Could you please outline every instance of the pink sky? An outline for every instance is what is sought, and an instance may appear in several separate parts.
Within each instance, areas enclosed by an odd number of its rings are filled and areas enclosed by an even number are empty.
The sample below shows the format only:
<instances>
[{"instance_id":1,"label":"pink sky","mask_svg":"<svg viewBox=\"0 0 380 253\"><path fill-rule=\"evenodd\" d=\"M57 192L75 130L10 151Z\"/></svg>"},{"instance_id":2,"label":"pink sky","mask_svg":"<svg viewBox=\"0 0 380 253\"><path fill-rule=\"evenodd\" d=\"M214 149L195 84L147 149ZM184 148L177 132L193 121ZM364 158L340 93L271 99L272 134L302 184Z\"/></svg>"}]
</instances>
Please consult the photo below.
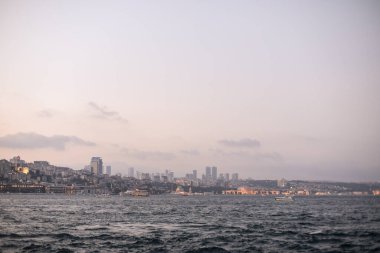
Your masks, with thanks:
<instances>
[{"instance_id":1,"label":"pink sky","mask_svg":"<svg viewBox=\"0 0 380 253\"><path fill-rule=\"evenodd\" d=\"M182 176L196 168L201 174L206 166L215 165L222 172L238 172L242 177L263 178L314 179L356 181L380 180L380 14L380 1L98 1L3 1L0 5L0 159L19 155L27 161L47 160L56 165L62 165L80 169L89 162L92 156L102 156L106 165L112 165L114 172L126 173L128 167L132 166L141 171L154 172L169 169Z\"/></svg>"}]
</instances>

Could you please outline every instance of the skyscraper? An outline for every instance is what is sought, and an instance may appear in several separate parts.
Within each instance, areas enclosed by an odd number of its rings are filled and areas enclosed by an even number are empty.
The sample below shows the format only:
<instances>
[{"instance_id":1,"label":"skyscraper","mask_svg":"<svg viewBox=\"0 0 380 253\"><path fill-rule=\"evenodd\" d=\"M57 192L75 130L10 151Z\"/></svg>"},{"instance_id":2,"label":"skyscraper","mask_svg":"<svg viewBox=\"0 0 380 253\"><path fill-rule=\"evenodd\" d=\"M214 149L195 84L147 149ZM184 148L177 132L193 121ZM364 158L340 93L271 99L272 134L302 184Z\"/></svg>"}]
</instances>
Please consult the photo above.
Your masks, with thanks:
<instances>
[{"instance_id":1,"label":"skyscraper","mask_svg":"<svg viewBox=\"0 0 380 253\"><path fill-rule=\"evenodd\" d=\"M215 167L212 167L212 180L216 181L217 179L217 174L218 176L217 171L217 167L213 166Z\"/></svg>"},{"instance_id":2,"label":"skyscraper","mask_svg":"<svg viewBox=\"0 0 380 253\"><path fill-rule=\"evenodd\" d=\"M193 170L193 179L196 180L197 178L197 170Z\"/></svg>"},{"instance_id":3,"label":"skyscraper","mask_svg":"<svg viewBox=\"0 0 380 253\"><path fill-rule=\"evenodd\" d=\"M171 172L171 170L168 174L168 178L169 182L173 182L174 178L174 172Z\"/></svg>"},{"instance_id":4,"label":"skyscraper","mask_svg":"<svg viewBox=\"0 0 380 253\"><path fill-rule=\"evenodd\" d=\"M90 165L91 165L91 173L99 176L103 174L103 162L101 158L99 157L92 157Z\"/></svg>"},{"instance_id":5,"label":"skyscraper","mask_svg":"<svg viewBox=\"0 0 380 253\"><path fill-rule=\"evenodd\" d=\"M225 177L224 175L226 181L229 181L230 179L230 174L229 173L225 173Z\"/></svg>"},{"instance_id":6,"label":"skyscraper","mask_svg":"<svg viewBox=\"0 0 380 253\"><path fill-rule=\"evenodd\" d=\"M206 180L211 180L211 167L206 167L205 172Z\"/></svg>"},{"instance_id":7,"label":"skyscraper","mask_svg":"<svg viewBox=\"0 0 380 253\"><path fill-rule=\"evenodd\" d=\"M128 170L128 177L134 177L134 168L132 167L131 166Z\"/></svg>"}]
</instances>

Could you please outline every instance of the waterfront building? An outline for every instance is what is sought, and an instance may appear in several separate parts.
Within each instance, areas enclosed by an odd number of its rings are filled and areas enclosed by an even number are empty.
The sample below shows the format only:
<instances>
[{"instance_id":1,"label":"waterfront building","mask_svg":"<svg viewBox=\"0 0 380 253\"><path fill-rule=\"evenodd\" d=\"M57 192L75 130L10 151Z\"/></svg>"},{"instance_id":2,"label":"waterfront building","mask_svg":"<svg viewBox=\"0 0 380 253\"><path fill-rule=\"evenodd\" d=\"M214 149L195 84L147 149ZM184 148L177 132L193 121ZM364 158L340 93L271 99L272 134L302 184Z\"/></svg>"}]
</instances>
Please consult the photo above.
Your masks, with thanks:
<instances>
[{"instance_id":1,"label":"waterfront building","mask_svg":"<svg viewBox=\"0 0 380 253\"><path fill-rule=\"evenodd\" d=\"M101 158L99 157L92 157L90 164L91 166L91 173L95 175L100 176L103 174L103 162Z\"/></svg>"}]
</instances>

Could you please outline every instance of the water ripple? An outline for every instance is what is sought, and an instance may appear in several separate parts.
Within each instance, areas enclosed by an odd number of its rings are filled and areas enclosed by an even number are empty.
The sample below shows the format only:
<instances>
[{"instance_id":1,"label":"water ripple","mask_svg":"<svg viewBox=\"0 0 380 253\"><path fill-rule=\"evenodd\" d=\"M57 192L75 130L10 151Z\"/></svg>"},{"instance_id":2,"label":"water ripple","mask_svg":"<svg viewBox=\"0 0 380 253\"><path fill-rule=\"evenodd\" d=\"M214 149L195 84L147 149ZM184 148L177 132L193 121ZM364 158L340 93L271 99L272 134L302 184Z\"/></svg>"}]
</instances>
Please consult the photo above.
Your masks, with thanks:
<instances>
[{"instance_id":1,"label":"water ripple","mask_svg":"<svg viewBox=\"0 0 380 253\"><path fill-rule=\"evenodd\" d=\"M108 198L97 198L89 196L41 195L31 195L7 194L0 197L0 252L166 252L343 252L380 252L380 198L368 197L318 197L298 198L293 204L279 203L268 197L242 196L210 196L200 197L152 196L148 198L126 198L115 196Z\"/></svg>"}]
</instances>

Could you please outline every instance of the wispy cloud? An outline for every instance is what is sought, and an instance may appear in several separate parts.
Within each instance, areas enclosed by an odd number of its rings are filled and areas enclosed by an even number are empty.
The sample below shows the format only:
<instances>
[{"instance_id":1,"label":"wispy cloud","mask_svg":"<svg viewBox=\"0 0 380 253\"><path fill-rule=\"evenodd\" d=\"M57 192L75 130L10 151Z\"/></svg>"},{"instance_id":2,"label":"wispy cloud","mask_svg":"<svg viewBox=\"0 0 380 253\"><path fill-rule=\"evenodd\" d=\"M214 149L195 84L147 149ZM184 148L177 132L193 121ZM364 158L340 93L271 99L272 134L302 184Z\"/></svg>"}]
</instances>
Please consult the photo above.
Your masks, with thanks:
<instances>
[{"instance_id":1,"label":"wispy cloud","mask_svg":"<svg viewBox=\"0 0 380 253\"><path fill-rule=\"evenodd\" d=\"M236 140L229 140L227 139L219 140L218 143L225 146L230 147L234 147L253 148L258 148L262 145L261 144L258 140L247 138L242 138L244 139Z\"/></svg>"},{"instance_id":2,"label":"wispy cloud","mask_svg":"<svg viewBox=\"0 0 380 253\"><path fill-rule=\"evenodd\" d=\"M42 110L38 112L37 115L38 117L45 118L49 118L53 117L53 113L49 110Z\"/></svg>"},{"instance_id":3,"label":"wispy cloud","mask_svg":"<svg viewBox=\"0 0 380 253\"><path fill-rule=\"evenodd\" d=\"M142 160L152 159L153 160L171 160L175 158L176 157L175 154L167 152L155 151L146 151L133 149L123 148L122 147L121 152L129 156Z\"/></svg>"},{"instance_id":4,"label":"wispy cloud","mask_svg":"<svg viewBox=\"0 0 380 253\"><path fill-rule=\"evenodd\" d=\"M50 137L35 133L18 133L14 134L8 135L0 137L0 146L8 148L32 149L45 148L52 148L58 150L64 150L66 145L69 144L85 146L95 146L96 144L92 142L84 140L80 138L75 136L55 135Z\"/></svg>"},{"instance_id":5,"label":"wispy cloud","mask_svg":"<svg viewBox=\"0 0 380 253\"><path fill-rule=\"evenodd\" d=\"M185 155L194 156L199 156L200 154L201 153L197 150L195 149L191 149L187 150L181 150L180 153Z\"/></svg>"},{"instance_id":6,"label":"wispy cloud","mask_svg":"<svg viewBox=\"0 0 380 253\"><path fill-rule=\"evenodd\" d=\"M271 152L267 153L260 153L253 155L254 158L258 160L265 160L278 161L282 161L283 159L283 158L280 153L274 152Z\"/></svg>"},{"instance_id":7,"label":"wispy cloud","mask_svg":"<svg viewBox=\"0 0 380 253\"><path fill-rule=\"evenodd\" d=\"M101 106L97 104L94 102L89 102L88 104L95 114L93 116L97 118L103 119L114 120L126 123L128 122L126 119L121 116L120 116L119 112L110 110L105 106Z\"/></svg>"},{"instance_id":8,"label":"wispy cloud","mask_svg":"<svg viewBox=\"0 0 380 253\"><path fill-rule=\"evenodd\" d=\"M209 151L217 156L226 157L249 160L260 161L274 161L278 162L283 160L282 155L276 152L256 153L252 153L244 151L238 151L230 152L219 149L210 149Z\"/></svg>"}]
</instances>

